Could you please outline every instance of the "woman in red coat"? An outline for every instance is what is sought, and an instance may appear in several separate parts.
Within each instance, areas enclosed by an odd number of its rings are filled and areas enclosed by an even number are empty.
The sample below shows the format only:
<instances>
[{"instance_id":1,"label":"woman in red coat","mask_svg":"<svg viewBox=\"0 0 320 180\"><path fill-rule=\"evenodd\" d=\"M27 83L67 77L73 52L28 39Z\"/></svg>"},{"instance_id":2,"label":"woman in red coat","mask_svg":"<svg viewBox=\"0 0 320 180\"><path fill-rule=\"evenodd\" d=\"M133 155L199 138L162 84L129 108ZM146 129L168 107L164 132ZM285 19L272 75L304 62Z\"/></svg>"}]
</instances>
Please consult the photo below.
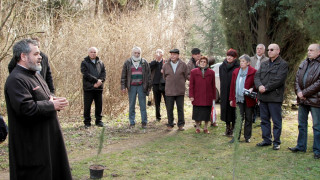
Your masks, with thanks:
<instances>
[{"instance_id":1,"label":"woman in red coat","mask_svg":"<svg viewBox=\"0 0 320 180\"><path fill-rule=\"evenodd\" d=\"M210 120L210 117L213 100L217 99L216 98L215 83L215 72L208 67L208 58L203 55L199 61L199 67L192 70L190 74L189 94L189 98L193 105L193 111L192 118L196 123L196 133L200 133L200 122L205 121L204 129L204 133L209 134L207 127Z\"/></svg>"},{"instance_id":2,"label":"woman in red coat","mask_svg":"<svg viewBox=\"0 0 320 180\"><path fill-rule=\"evenodd\" d=\"M236 103L240 109L240 113L242 118L240 131L238 139L240 139L240 136L242 127L242 123L245 118L244 132L245 142L249 143L252 133L252 119L253 109L256 103L256 99L248 96L244 95L244 90L246 89L250 91L251 92L253 92L254 88L254 76L256 72L254 68L250 66L250 58L248 55L244 54L239 58L240 60L240 68L238 68L233 71L231 83L229 99L230 101L230 106L236 107ZM230 142L234 142L234 137Z\"/></svg>"}]
</instances>

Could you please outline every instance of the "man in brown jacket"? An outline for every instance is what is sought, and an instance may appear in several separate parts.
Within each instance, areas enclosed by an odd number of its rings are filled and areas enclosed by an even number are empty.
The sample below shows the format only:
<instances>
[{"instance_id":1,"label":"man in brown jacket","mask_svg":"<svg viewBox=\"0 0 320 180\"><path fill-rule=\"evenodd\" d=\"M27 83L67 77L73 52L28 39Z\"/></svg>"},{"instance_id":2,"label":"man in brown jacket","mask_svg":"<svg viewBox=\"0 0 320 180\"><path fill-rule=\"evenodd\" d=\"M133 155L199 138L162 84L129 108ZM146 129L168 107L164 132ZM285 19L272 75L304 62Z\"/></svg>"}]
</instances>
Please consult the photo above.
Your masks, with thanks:
<instances>
[{"instance_id":1,"label":"man in brown jacket","mask_svg":"<svg viewBox=\"0 0 320 180\"><path fill-rule=\"evenodd\" d=\"M139 105L140 109L142 122L141 123L143 128L145 129L147 124L146 100L146 96L148 96L151 89L151 75L149 63L145 59L141 58L141 47L134 47L132 50L132 56L124 62L121 78L121 89L124 94L128 92L129 98L129 114L130 128L135 127L135 110L136 98L138 94Z\"/></svg>"},{"instance_id":2,"label":"man in brown jacket","mask_svg":"<svg viewBox=\"0 0 320 180\"><path fill-rule=\"evenodd\" d=\"M168 126L168 130L172 130L174 126L174 118L173 114L174 102L176 102L178 114L178 126L180 131L183 131L184 129L185 122L184 117L184 103L185 87L185 83L188 78L189 71L187 66L186 63L179 59L179 50L177 49L172 49L174 50L170 50L171 56L167 63L163 65L163 75L166 82L165 90L166 96L166 101L168 121L167 128Z\"/></svg>"},{"instance_id":3,"label":"man in brown jacket","mask_svg":"<svg viewBox=\"0 0 320 180\"><path fill-rule=\"evenodd\" d=\"M301 63L298 70L296 75L295 86L295 91L297 95L297 102L299 103L298 118L298 124L299 133L296 147L288 147L293 152L306 152L307 148L307 141L308 133L307 135L308 125L308 115L310 111L313 122L313 130L314 138L313 145L314 159L320 159L320 95L320 44L311 44L308 48L308 58Z\"/></svg>"}]
</instances>

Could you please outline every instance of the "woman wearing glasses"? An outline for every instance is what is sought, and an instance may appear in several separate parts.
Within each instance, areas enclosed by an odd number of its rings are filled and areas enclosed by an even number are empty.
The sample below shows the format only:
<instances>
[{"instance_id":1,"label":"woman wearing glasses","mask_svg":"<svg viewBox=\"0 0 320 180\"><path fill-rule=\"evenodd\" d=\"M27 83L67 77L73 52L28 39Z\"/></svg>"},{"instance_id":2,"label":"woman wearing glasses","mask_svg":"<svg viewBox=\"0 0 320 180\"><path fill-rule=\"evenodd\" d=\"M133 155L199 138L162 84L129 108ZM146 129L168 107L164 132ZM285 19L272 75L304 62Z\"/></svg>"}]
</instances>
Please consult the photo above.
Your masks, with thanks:
<instances>
[{"instance_id":1,"label":"woman wearing glasses","mask_svg":"<svg viewBox=\"0 0 320 180\"><path fill-rule=\"evenodd\" d=\"M193 105L193 109L192 118L196 123L196 133L200 133L200 122L205 121L203 132L206 134L210 133L207 128L210 120L211 109L212 107L212 103L216 98L215 76L215 72L208 67L208 58L203 55L199 61L199 67L191 70L190 76L189 93L189 98Z\"/></svg>"}]
</instances>

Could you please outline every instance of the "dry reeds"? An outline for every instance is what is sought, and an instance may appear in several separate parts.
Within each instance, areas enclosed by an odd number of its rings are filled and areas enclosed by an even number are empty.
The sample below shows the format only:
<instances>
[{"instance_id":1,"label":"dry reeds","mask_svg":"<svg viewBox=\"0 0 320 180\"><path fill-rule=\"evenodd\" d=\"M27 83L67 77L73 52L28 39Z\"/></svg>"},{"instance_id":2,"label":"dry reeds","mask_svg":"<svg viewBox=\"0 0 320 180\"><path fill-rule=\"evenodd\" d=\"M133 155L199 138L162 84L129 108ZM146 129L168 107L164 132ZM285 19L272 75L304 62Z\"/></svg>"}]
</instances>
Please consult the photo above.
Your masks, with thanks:
<instances>
[{"instance_id":1,"label":"dry reeds","mask_svg":"<svg viewBox=\"0 0 320 180\"><path fill-rule=\"evenodd\" d=\"M63 17L63 21L59 22L59 28L53 26L51 21L44 17L41 19L34 20L32 24L36 24L39 30L46 31L40 36L41 42L41 50L48 55L56 90L56 96L62 96L68 98L70 105L65 111L60 112L60 115L79 118L82 117L83 104L82 75L80 71L80 66L81 62L87 55L87 49L92 46L98 47L98 56L104 62L107 73L107 77L104 85L103 102L103 114L109 116L115 116L122 112L127 107L128 103L127 95L122 94L120 90L120 80L123 62L131 56L131 50L133 46L138 46L142 48L142 57L146 59L150 62L156 49L160 48L167 52L172 48L182 48L186 24L176 17L174 18L167 14L150 10L146 8L120 16L112 14L107 17L99 18L95 18L90 14L85 12L81 15ZM9 56L0 63L0 87L3 95L3 89L6 77L8 76L7 65L11 57ZM5 114L4 96L0 95L1 109L1 114Z\"/></svg>"}]
</instances>

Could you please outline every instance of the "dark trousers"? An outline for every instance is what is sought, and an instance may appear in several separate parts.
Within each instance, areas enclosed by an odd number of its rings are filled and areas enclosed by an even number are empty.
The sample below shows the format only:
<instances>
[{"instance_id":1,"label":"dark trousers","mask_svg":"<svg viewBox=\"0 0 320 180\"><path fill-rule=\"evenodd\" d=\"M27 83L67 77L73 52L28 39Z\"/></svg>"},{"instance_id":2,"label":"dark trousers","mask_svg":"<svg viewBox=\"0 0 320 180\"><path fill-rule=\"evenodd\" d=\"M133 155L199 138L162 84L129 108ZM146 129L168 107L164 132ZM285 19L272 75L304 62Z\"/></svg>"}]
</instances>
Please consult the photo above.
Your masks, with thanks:
<instances>
[{"instance_id":1,"label":"dark trousers","mask_svg":"<svg viewBox=\"0 0 320 180\"><path fill-rule=\"evenodd\" d=\"M255 123L256 122L256 118L259 117L260 117L260 109L258 104L256 104L253 108L253 117L252 122Z\"/></svg>"},{"instance_id":2,"label":"dark trousers","mask_svg":"<svg viewBox=\"0 0 320 180\"><path fill-rule=\"evenodd\" d=\"M174 106L174 102L176 102L177 109L178 115L178 127L183 127L185 125L184 114L184 97L183 95L181 96L166 96L166 102L167 110L168 122L167 126L175 127L174 126L174 117L173 112Z\"/></svg>"},{"instance_id":3,"label":"dark trousers","mask_svg":"<svg viewBox=\"0 0 320 180\"><path fill-rule=\"evenodd\" d=\"M270 143L272 142L271 127L271 123L270 118L272 118L273 124L273 133L274 139L272 144L277 145L281 144L280 138L282 129L282 114L281 116L282 111L281 107L282 103L276 103L264 102L260 101L260 111L261 123L262 137L265 142Z\"/></svg>"},{"instance_id":4,"label":"dark trousers","mask_svg":"<svg viewBox=\"0 0 320 180\"><path fill-rule=\"evenodd\" d=\"M251 138L252 132L252 120L253 108L255 107L247 107L246 102L242 103L237 103L238 106L240 110L241 120L241 124L240 128L239 139L240 139L241 132L243 121L245 121L244 126L244 137L246 140ZM236 123L238 123L237 121Z\"/></svg>"},{"instance_id":5,"label":"dark trousers","mask_svg":"<svg viewBox=\"0 0 320 180\"><path fill-rule=\"evenodd\" d=\"M153 87L153 92L155 104L156 112L156 118L157 120L161 120L160 107L161 99L162 95L166 104L166 100L165 91L161 91L159 88L159 84L154 84Z\"/></svg>"},{"instance_id":6,"label":"dark trousers","mask_svg":"<svg viewBox=\"0 0 320 180\"><path fill-rule=\"evenodd\" d=\"M90 116L91 111L91 107L93 100L95 103L95 116L96 120L95 122L97 123L101 121L102 117L101 112L102 114L102 91L84 91L84 124L88 124L87 125L91 124L91 114Z\"/></svg>"}]
</instances>

